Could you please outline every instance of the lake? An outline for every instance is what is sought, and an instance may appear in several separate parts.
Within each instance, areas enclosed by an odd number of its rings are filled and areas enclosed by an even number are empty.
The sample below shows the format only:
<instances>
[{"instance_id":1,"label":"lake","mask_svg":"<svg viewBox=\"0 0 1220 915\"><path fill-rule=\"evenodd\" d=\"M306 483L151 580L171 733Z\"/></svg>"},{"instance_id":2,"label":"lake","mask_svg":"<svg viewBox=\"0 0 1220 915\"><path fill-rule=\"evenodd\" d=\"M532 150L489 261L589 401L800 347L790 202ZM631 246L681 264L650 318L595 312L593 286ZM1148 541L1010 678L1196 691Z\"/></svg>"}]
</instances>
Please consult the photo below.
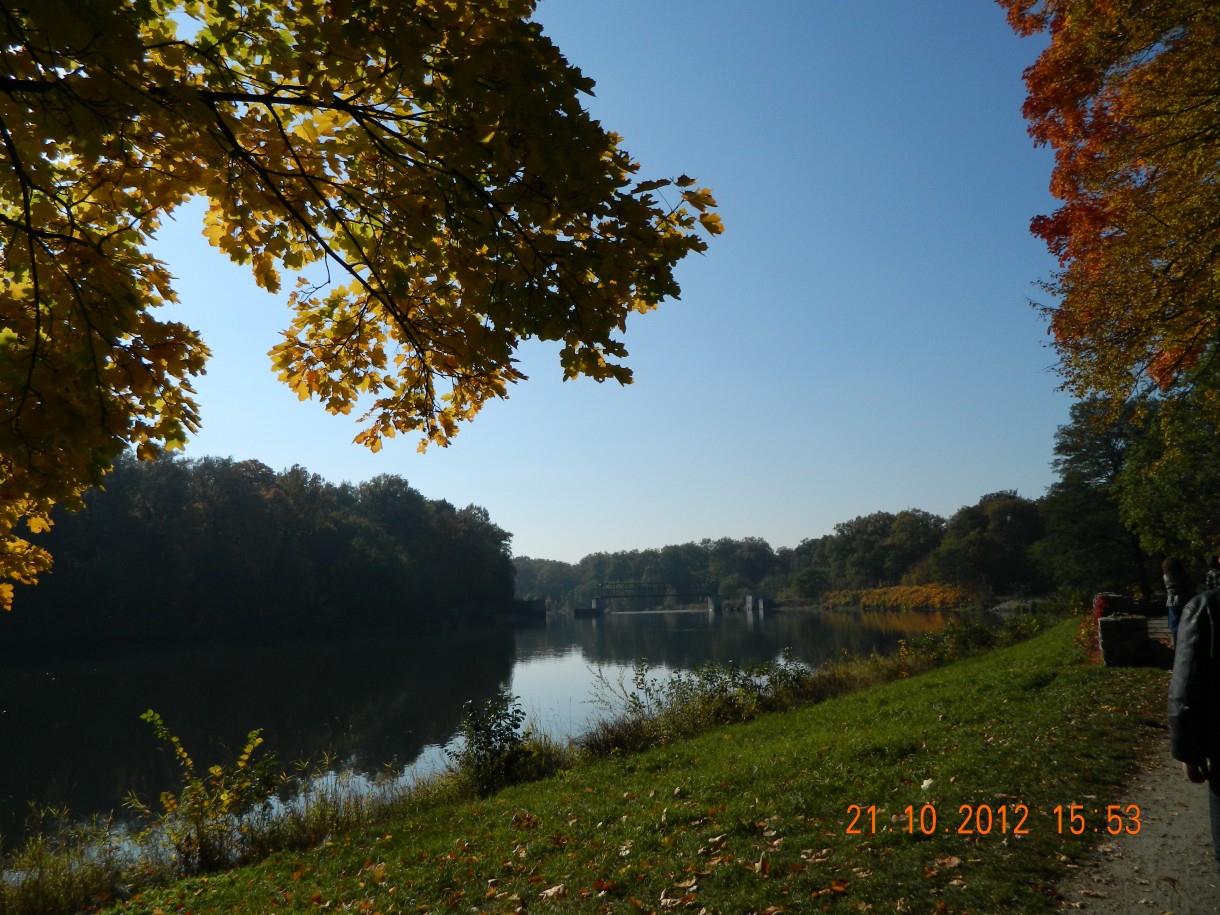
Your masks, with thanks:
<instances>
[{"instance_id":1,"label":"lake","mask_svg":"<svg viewBox=\"0 0 1220 915\"><path fill-rule=\"evenodd\" d=\"M473 631L429 633L402 639L372 638L330 643L134 655L110 660L54 665L0 667L0 833L12 844L32 805L66 807L79 817L120 809L129 791L154 804L160 791L176 787L174 759L139 715L154 708L195 759L198 770L235 759L250 729L262 728L266 746L284 765L329 751L341 766L367 773L444 765L443 746L455 735L466 700L482 701L503 687L519 698L533 726L561 739L581 733L601 713L595 701L598 675L611 682L630 677L636 660L645 659L661 676L708 662L750 664L775 659L787 648L798 659L814 667L839 657L891 651L901 639L942 628L949 614L938 612L825 610L710 613L684 610L642 613L617 613L590 620L552 614L545 624L522 628L488 627Z\"/></svg>"}]
</instances>

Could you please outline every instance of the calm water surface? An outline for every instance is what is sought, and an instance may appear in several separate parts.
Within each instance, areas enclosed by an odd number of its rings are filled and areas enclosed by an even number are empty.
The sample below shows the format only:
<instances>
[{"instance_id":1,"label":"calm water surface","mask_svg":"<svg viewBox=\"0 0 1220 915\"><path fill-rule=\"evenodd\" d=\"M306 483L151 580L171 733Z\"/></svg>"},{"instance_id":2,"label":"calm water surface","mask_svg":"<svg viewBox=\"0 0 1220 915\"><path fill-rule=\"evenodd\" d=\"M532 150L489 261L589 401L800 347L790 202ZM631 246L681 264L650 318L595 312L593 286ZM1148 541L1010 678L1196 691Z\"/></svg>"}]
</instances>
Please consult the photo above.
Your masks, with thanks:
<instances>
[{"instance_id":1,"label":"calm water surface","mask_svg":"<svg viewBox=\"0 0 1220 915\"><path fill-rule=\"evenodd\" d=\"M150 801L175 784L172 758L139 715L151 707L182 740L200 768L234 759L250 730L261 727L268 747L285 763L332 751L342 764L362 772L433 767L444 762L442 748L455 734L466 700L483 700L503 686L519 698L533 725L561 738L581 733L601 712L596 700L598 673L610 682L629 681L635 661L645 659L660 676L708 662L750 664L777 658L785 648L812 667L842 655L891 651L900 639L941 628L947 616L937 612L780 611L756 614L674 611L615 614L585 621L552 614L545 626L420 634L416 638L156 654L77 664L0 667L0 835L14 839L31 806L66 806L79 816L120 809L129 790Z\"/></svg>"}]
</instances>

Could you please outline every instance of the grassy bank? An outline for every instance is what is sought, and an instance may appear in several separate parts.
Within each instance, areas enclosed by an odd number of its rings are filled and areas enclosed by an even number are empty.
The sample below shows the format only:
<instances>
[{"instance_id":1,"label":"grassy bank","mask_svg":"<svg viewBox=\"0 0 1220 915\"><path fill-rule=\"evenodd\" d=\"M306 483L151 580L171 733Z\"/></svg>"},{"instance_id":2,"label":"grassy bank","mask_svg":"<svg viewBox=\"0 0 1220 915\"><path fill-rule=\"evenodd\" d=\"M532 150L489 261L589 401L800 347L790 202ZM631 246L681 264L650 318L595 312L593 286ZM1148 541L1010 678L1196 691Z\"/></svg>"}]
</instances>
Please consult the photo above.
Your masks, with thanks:
<instances>
[{"instance_id":1,"label":"grassy bank","mask_svg":"<svg viewBox=\"0 0 1220 915\"><path fill-rule=\"evenodd\" d=\"M124 913L316 911L321 907L362 912L681 911L733 912L832 911L988 912L1010 909L1054 911L1050 889L1068 861L1077 859L1107 826L1106 806L1118 803L1141 746L1162 739L1164 673L1151 670L1113 670L1082 664L1072 642L1077 626L1069 622L1023 644L792 712L771 715L647 752L588 762L545 781L509 789L487 799L432 807L367 834L336 836L317 849L280 853L255 866L145 890L118 906ZM1085 835L1070 835L1072 804L1084 805ZM1116 825L1133 829L1132 811L1122 810ZM972 834L957 833L970 805Z\"/></svg>"}]
</instances>

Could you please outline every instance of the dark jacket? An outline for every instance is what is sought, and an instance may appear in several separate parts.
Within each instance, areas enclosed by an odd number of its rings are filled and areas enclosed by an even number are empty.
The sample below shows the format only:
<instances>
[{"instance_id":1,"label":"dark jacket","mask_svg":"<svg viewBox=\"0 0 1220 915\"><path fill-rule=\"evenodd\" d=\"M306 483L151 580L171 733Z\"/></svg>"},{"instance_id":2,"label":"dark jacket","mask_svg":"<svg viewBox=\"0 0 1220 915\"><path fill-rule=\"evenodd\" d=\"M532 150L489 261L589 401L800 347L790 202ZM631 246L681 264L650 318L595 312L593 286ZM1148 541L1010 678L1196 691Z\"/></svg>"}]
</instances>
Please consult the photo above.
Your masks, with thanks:
<instances>
[{"instance_id":1,"label":"dark jacket","mask_svg":"<svg viewBox=\"0 0 1220 915\"><path fill-rule=\"evenodd\" d=\"M1211 590L1195 596L1183 607L1176 640L1174 664L1168 699L1168 714L1172 756L1179 761L1194 764L1202 764L1205 759L1213 760L1213 768L1220 767L1220 647L1216 624L1220 619L1220 590Z\"/></svg>"},{"instance_id":2,"label":"dark jacket","mask_svg":"<svg viewBox=\"0 0 1220 915\"><path fill-rule=\"evenodd\" d=\"M1165 575L1163 579L1166 591L1166 607L1182 607L1196 592L1193 582L1188 578L1175 578Z\"/></svg>"}]
</instances>

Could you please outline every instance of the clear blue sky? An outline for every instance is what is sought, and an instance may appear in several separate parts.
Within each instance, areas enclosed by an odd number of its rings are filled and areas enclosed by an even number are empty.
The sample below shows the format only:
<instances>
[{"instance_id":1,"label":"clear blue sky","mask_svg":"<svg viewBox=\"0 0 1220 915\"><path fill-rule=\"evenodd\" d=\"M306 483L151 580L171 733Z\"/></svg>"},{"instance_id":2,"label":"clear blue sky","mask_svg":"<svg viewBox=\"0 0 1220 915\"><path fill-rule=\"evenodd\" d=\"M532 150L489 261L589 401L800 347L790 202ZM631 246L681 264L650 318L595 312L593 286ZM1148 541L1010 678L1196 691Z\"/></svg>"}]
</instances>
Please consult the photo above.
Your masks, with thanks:
<instances>
[{"instance_id":1,"label":"clear blue sky","mask_svg":"<svg viewBox=\"0 0 1220 915\"><path fill-rule=\"evenodd\" d=\"M1036 499L1050 483L1053 434L1067 418L1070 399L1059 392L1044 322L1028 303L1055 263L1028 231L1029 218L1054 207L1047 191L1051 154L1032 148L1021 117L1022 73L1041 45L1014 36L990 0L757 0L544 0L537 17L568 58L598 83L589 109L624 140L647 178L691 174L717 194L727 233L680 267L683 298L630 323L626 337L635 385L564 382L553 348L533 343L522 351L527 380L464 429L451 447L418 454L415 439L397 438L376 456L353 444L354 422L297 399L273 377L266 354L289 319L281 297L266 295L203 240L198 209L180 212L156 249L179 279L178 317L200 330L215 353L207 375L198 380L204 427L185 453L259 459L277 470L297 463L335 482L398 473L428 497L481 505L513 536L515 554L574 561L591 552L655 547L705 538L761 536L778 548L831 532L836 523L875 511L920 508L947 516L988 492L1009 488Z\"/></svg>"}]
</instances>

